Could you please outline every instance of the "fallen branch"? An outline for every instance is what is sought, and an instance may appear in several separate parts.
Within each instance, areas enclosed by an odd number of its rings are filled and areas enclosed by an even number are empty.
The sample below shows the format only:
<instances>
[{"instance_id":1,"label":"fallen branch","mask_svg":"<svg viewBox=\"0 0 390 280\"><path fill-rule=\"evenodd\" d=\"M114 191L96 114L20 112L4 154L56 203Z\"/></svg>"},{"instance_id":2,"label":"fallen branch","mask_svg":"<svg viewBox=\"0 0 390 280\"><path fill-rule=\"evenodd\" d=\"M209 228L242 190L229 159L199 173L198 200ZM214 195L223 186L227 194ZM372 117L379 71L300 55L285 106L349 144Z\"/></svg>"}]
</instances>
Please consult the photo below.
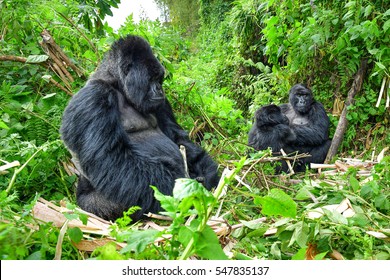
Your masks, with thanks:
<instances>
[{"instance_id":1,"label":"fallen branch","mask_svg":"<svg viewBox=\"0 0 390 280\"><path fill-rule=\"evenodd\" d=\"M62 227L67 220L63 213L71 213L74 212L64 207L57 206L54 204L42 198L39 198L38 201L33 208L32 213L35 218L40 221L53 223L54 226L58 227ZM76 227L80 228L83 232L95 234L103 236L110 236L110 229L111 223L83 210L77 209L80 213L86 214L88 217L88 221L85 226L80 220L70 220L68 224L68 228Z\"/></svg>"},{"instance_id":2,"label":"fallen branch","mask_svg":"<svg viewBox=\"0 0 390 280\"><path fill-rule=\"evenodd\" d=\"M295 173L292 166L290 162L290 160L286 160L286 162L290 172L289 171L289 175L291 175L295 174ZM282 155L286 157L287 155L283 149L280 150L280 151Z\"/></svg>"}]
</instances>

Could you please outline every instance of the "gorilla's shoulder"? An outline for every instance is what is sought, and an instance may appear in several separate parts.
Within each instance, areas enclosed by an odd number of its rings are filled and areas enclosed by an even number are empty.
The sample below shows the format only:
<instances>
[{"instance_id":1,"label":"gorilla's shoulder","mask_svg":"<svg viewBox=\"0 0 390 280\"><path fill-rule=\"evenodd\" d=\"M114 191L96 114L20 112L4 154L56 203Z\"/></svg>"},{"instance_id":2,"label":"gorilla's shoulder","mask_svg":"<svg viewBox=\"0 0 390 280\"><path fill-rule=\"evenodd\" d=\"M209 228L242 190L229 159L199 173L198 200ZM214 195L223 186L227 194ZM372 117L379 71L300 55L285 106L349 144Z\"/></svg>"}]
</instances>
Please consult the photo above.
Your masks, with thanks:
<instances>
[{"instance_id":1,"label":"gorilla's shoulder","mask_svg":"<svg viewBox=\"0 0 390 280\"><path fill-rule=\"evenodd\" d=\"M106 107L107 106L112 106L117 104L117 97L118 91L111 85L103 80L97 79L95 80L89 80L86 85L79 90L72 98L69 105L72 106L76 106L82 110L89 108L94 105L96 109L102 106Z\"/></svg>"}]
</instances>

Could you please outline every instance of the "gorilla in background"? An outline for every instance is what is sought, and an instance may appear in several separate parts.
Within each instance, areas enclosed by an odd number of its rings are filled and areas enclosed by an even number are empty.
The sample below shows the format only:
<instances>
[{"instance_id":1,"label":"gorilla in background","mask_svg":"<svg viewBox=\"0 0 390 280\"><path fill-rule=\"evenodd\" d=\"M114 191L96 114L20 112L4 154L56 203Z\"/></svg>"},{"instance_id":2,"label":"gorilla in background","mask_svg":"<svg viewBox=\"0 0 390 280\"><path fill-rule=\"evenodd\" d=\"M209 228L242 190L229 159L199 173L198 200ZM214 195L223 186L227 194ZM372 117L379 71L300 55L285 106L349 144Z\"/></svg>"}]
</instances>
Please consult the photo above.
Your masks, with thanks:
<instances>
[{"instance_id":1,"label":"gorilla in background","mask_svg":"<svg viewBox=\"0 0 390 280\"><path fill-rule=\"evenodd\" d=\"M289 143L295 140L295 136L293 132L289 126L289 120L281 111L280 107L273 105L267 105L262 107L255 112L255 117L254 124L251 129L249 133L248 140L248 145L258 150L264 150L270 147L274 153L278 153L282 148L284 149Z\"/></svg>"},{"instance_id":2,"label":"gorilla in background","mask_svg":"<svg viewBox=\"0 0 390 280\"><path fill-rule=\"evenodd\" d=\"M281 146L285 152L289 154L294 152L303 153L307 153L312 156L300 159L294 167L294 171L299 172L304 172L307 164L314 163L323 163L325 159L331 143L329 139L329 119L322 104L314 99L311 90L302 84L296 84L289 90L289 103L280 105L281 113L288 117L290 131L287 138L283 138L275 139L275 137L265 136L261 141L254 138L253 133L249 135L249 145L257 149L261 149L256 147L253 143L264 141L273 144L269 147L275 147L275 152L279 152ZM268 122L270 129L277 130L271 134L273 135L285 133L285 128L281 129L280 126L275 126L273 122ZM281 171L288 171L287 165L283 162ZM268 123L266 117L264 122Z\"/></svg>"},{"instance_id":3,"label":"gorilla in background","mask_svg":"<svg viewBox=\"0 0 390 280\"><path fill-rule=\"evenodd\" d=\"M96 71L89 79L86 84L71 100L64 113L60 132L64 143L73 155L81 173L76 191L77 203L83 209L108 220L114 220L122 216L124 211L133 206L141 206L141 210L132 215L134 221L141 219L144 213L161 211L159 202L154 198L154 193L150 185L156 186L163 194L172 195L175 179L186 177L184 161L179 149L180 144L186 147L189 177L198 179L209 190L219 183L218 166L203 149L190 141L187 133L176 122L172 109L164 94L162 87L165 70L152 52L150 45L142 37L128 36L115 42Z\"/></svg>"}]
</instances>

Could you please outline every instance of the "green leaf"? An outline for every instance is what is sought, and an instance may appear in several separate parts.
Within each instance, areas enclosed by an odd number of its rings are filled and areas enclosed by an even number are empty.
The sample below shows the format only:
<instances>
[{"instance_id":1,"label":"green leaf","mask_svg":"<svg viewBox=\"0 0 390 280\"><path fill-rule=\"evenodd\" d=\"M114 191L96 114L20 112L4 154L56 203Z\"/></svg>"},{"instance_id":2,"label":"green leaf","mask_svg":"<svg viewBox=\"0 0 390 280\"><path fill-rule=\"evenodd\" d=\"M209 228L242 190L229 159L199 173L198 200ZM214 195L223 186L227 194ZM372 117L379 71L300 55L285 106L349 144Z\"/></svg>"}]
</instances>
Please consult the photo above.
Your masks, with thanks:
<instances>
[{"instance_id":1,"label":"green leaf","mask_svg":"<svg viewBox=\"0 0 390 280\"><path fill-rule=\"evenodd\" d=\"M80 218L79 217L79 215L74 213L68 213L64 212L63 214L68 220L72 220Z\"/></svg>"},{"instance_id":2,"label":"green leaf","mask_svg":"<svg viewBox=\"0 0 390 280\"><path fill-rule=\"evenodd\" d=\"M275 259L281 260L281 251L278 245L278 243L274 242L271 246L271 252L270 250L271 255L273 255Z\"/></svg>"},{"instance_id":3,"label":"green leaf","mask_svg":"<svg viewBox=\"0 0 390 280\"><path fill-rule=\"evenodd\" d=\"M44 62L48 60L49 56L45 55L31 55L27 57L26 63L32 63L32 64L36 63L40 63Z\"/></svg>"},{"instance_id":4,"label":"green leaf","mask_svg":"<svg viewBox=\"0 0 390 280\"><path fill-rule=\"evenodd\" d=\"M97 260L124 260L124 258L117 250L117 245L113 242L109 242L103 246L96 248L92 254L92 256L96 257Z\"/></svg>"},{"instance_id":5,"label":"green leaf","mask_svg":"<svg viewBox=\"0 0 390 280\"><path fill-rule=\"evenodd\" d=\"M383 24L383 28L384 32L388 32L387 31L390 27L390 19L388 20Z\"/></svg>"},{"instance_id":6,"label":"green leaf","mask_svg":"<svg viewBox=\"0 0 390 280\"><path fill-rule=\"evenodd\" d=\"M162 208L166 210L167 212L166 214L170 216L171 217L175 214L178 206L178 201L172 197L167 195L163 195L156 187L152 186L151 187L154 191L154 195L156 199L160 202Z\"/></svg>"},{"instance_id":7,"label":"green leaf","mask_svg":"<svg viewBox=\"0 0 390 280\"><path fill-rule=\"evenodd\" d=\"M292 218L296 217L297 209L297 204L293 201L291 197L281 190L277 189L272 189L268 195L264 197L259 197L255 198L255 204L262 204L262 210L261 212L265 215L270 216L274 215L275 216L291 217Z\"/></svg>"},{"instance_id":8,"label":"green leaf","mask_svg":"<svg viewBox=\"0 0 390 280\"><path fill-rule=\"evenodd\" d=\"M374 201L376 209L384 210L388 210L390 209L390 205L389 200L387 196L381 193L377 197L376 196Z\"/></svg>"},{"instance_id":9,"label":"green leaf","mask_svg":"<svg viewBox=\"0 0 390 280\"><path fill-rule=\"evenodd\" d=\"M82 225L86 225L88 221L88 215L83 213L80 213L79 216L80 221L84 224Z\"/></svg>"},{"instance_id":10,"label":"green leaf","mask_svg":"<svg viewBox=\"0 0 390 280\"><path fill-rule=\"evenodd\" d=\"M42 99L47 99L52 97L56 95L58 93L53 93L45 95Z\"/></svg>"},{"instance_id":11,"label":"green leaf","mask_svg":"<svg viewBox=\"0 0 390 280\"><path fill-rule=\"evenodd\" d=\"M328 252L322 252L324 253L320 253L315 256L314 260L321 260L326 256Z\"/></svg>"},{"instance_id":12,"label":"green leaf","mask_svg":"<svg viewBox=\"0 0 390 280\"><path fill-rule=\"evenodd\" d=\"M76 243L80 242L82 240L83 234L79 227L75 227L73 228L68 228L67 232L71 240Z\"/></svg>"},{"instance_id":13,"label":"green leaf","mask_svg":"<svg viewBox=\"0 0 390 280\"><path fill-rule=\"evenodd\" d=\"M185 248L189 243L190 241L193 237L195 233L190 228L185 226L181 226L179 230L178 236L178 240Z\"/></svg>"},{"instance_id":14,"label":"green leaf","mask_svg":"<svg viewBox=\"0 0 390 280\"><path fill-rule=\"evenodd\" d=\"M379 62L375 62L375 63L380 69L385 70L386 70L386 66L383 64Z\"/></svg>"},{"instance_id":15,"label":"green leaf","mask_svg":"<svg viewBox=\"0 0 390 280\"><path fill-rule=\"evenodd\" d=\"M302 187L304 188L299 189L295 196L295 199L300 200L306 200L311 198L310 192L306 187Z\"/></svg>"},{"instance_id":16,"label":"green leaf","mask_svg":"<svg viewBox=\"0 0 390 280\"><path fill-rule=\"evenodd\" d=\"M155 241L157 237L161 234L161 232L157 230L137 230L133 232L132 232L129 237L127 241L127 246L122 249L121 252L124 253L132 251L135 251L136 253L140 253L144 251L147 246Z\"/></svg>"},{"instance_id":17,"label":"green leaf","mask_svg":"<svg viewBox=\"0 0 390 280\"><path fill-rule=\"evenodd\" d=\"M354 177L351 175L349 179L349 182L354 192L356 192L360 189L360 185L358 180Z\"/></svg>"},{"instance_id":18,"label":"green leaf","mask_svg":"<svg viewBox=\"0 0 390 280\"><path fill-rule=\"evenodd\" d=\"M308 226L305 222L301 221L297 223L293 234L290 241L289 246L293 245L294 241L295 242L301 247L305 247L309 236L309 228Z\"/></svg>"},{"instance_id":19,"label":"green leaf","mask_svg":"<svg viewBox=\"0 0 390 280\"><path fill-rule=\"evenodd\" d=\"M298 250L298 252L294 255L292 256L292 260L305 260L306 256L306 253L307 247L302 247L302 248Z\"/></svg>"},{"instance_id":20,"label":"green leaf","mask_svg":"<svg viewBox=\"0 0 390 280\"><path fill-rule=\"evenodd\" d=\"M372 10L373 9L371 5L368 5L365 9L364 15L366 18L371 14Z\"/></svg>"},{"instance_id":21,"label":"green leaf","mask_svg":"<svg viewBox=\"0 0 390 280\"><path fill-rule=\"evenodd\" d=\"M357 214L356 214L352 217L348 218L349 223L351 226L356 225L360 227L365 227L367 225L371 223L371 221L363 214L359 213Z\"/></svg>"},{"instance_id":22,"label":"green leaf","mask_svg":"<svg viewBox=\"0 0 390 280\"><path fill-rule=\"evenodd\" d=\"M9 127L2 121L0 121L0 128L6 129L9 130Z\"/></svg>"},{"instance_id":23,"label":"green leaf","mask_svg":"<svg viewBox=\"0 0 390 280\"><path fill-rule=\"evenodd\" d=\"M349 225L348 224L348 220L340 213L336 211L331 211L325 208L322 208L327 217L333 222L339 224Z\"/></svg>"},{"instance_id":24,"label":"green leaf","mask_svg":"<svg viewBox=\"0 0 390 280\"><path fill-rule=\"evenodd\" d=\"M200 183L195 180L191 179L181 178L180 179L176 179L175 185L173 191L173 197L178 200L182 200L187 197L194 196L201 196L203 195L208 196L207 192L208 192Z\"/></svg>"},{"instance_id":25,"label":"green leaf","mask_svg":"<svg viewBox=\"0 0 390 280\"><path fill-rule=\"evenodd\" d=\"M199 215L205 214L207 206L214 202L215 198L212 193L211 193L204 188L202 184L201 184L195 180L191 179L177 179L173 191L173 196L175 200L180 201L178 208L182 214L188 214L189 209L194 206L197 211Z\"/></svg>"},{"instance_id":26,"label":"green leaf","mask_svg":"<svg viewBox=\"0 0 390 280\"><path fill-rule=\"evenodd\" d=\"M213 230L207 225L204 229L199 235L195 244L195 251L200 257L205 258L211 260L228 260L228 258L223 251L219 242L219 240L217 236Z\"/></svg>"},{"instance_id":27,"label":"green leaf","mask_svg":"<svg viewBox=\"0 0 390 280\"><path fill-rule=\"evenodd\" d=\"M311 37L311 38L315 44L317 44L321 42L321 37L322 39L321 34L316 34L312 36Z\"/></svg>"}]
</instances>

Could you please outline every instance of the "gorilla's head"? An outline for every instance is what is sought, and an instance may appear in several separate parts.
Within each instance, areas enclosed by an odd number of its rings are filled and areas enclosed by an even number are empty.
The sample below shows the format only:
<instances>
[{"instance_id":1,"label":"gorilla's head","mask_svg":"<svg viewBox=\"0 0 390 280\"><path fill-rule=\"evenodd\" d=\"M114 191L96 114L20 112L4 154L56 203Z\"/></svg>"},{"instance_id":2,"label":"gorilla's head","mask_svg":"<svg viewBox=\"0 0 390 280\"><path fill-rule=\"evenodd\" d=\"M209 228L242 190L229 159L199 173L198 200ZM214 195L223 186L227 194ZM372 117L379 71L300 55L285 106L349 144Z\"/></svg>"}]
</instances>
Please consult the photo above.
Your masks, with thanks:
<instances>
[{"instance_id":1,"label":"gorilla's head","mask_svg":"<svg viewBox=\"0 0 390 280\"><path fill-rule=\"evenodd\" d=\"M295 111L301 113L299 114L304 114L308 113L314 100L313 98L312 91L302 84L296 84L290 89L289 94L289 101L290 103L293 107Z\"/></svg>"},{"instance_id":2,"label":"gorilla's head","mask_svg":"<svg viewBox=\"0 0 390 280\"><path fill-rule=\"evenodd\" d=\"M130 35L115 42L112 46L110 51L102 64L109 72L112 77L116 80L117 84L127 101L134 106L137 111L145 113L155 111L165 100L165 96L162 87L165 72L164 68L154 55L150 46L146 40L140 37Z\"/></svg>"},{"instance_id":3,"label":"gorilla's head","mask_svg":"<svg viewBox=\"0 0 390 280\"><path fill-rule=\"evenodd\" d=\"M255 114L256 122L256 123L258 127L267 126L267 127L271 125L284 124L289 125L289 121L287 117L281 111L280 107L279 107L275 105L266 105L257 110Z\"/></svg>"}]
</instances>

